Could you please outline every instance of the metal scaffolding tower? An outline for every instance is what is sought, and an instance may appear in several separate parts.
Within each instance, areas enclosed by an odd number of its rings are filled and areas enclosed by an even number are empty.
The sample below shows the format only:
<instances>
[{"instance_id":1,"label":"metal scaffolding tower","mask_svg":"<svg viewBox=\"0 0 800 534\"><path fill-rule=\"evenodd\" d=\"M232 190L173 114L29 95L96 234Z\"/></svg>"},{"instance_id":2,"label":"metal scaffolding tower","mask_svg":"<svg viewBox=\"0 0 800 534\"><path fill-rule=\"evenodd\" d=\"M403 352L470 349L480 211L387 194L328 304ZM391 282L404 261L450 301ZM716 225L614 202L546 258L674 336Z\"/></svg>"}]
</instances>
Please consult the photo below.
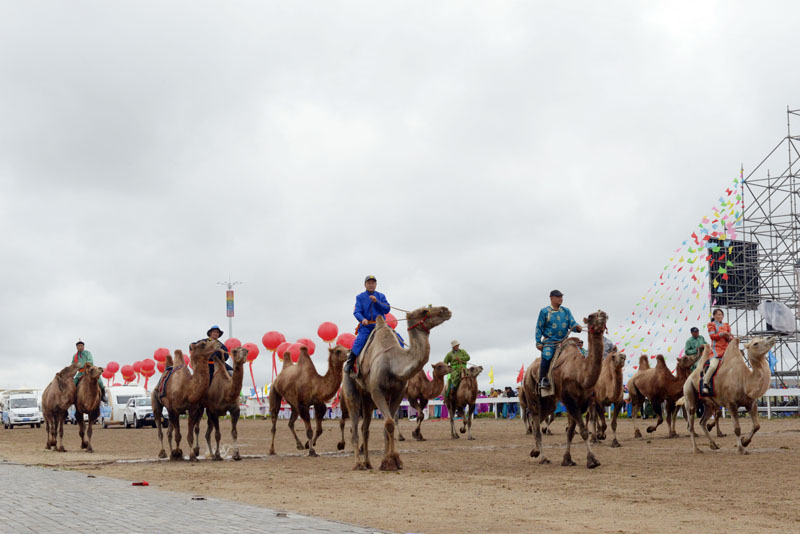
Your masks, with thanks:
<instances>
[{"instance_id":1,"label":"metal scaffolding tower","mask_svg":"<svg viewBox=\"0 0 800 534\"><path fill-rule=\"evenodd\" d=\"M745 341L759 335L774 335L756 308L760 302L769 300L782 302L794 311L797 325L800 276L800 214L798 210L800 170L800 136L792 135L791 120L800 121L800 110L787 109L787 134L744 179L742 188L743 222L739 230L738 248L732 254L734 267L728 269L729 276L738 282L720 299L711 291L711 307L722 307L733 333ZM797 387L800 383L800 332L779 335L774 350L777 360L773 384Z\"/></svg>"}]
</instances>

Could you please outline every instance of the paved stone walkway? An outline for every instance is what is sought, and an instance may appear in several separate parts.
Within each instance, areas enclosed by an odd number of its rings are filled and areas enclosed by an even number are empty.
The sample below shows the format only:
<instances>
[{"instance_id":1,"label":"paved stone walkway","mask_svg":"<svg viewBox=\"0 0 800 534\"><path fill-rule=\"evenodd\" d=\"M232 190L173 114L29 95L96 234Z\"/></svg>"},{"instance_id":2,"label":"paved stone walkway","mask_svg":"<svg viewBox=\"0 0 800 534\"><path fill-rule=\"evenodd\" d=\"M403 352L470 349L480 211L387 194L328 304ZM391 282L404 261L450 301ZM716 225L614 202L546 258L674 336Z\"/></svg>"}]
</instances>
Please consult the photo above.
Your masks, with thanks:
<instances>
[{"instance_id":1,"label":"paved stone walkway","mask_svg":"<svg viewBox=\"0 0 800 534\"><path fill-rule=\"evenodd\" d=\"M198 500L190 494L165 491L152 487L135 487L129 481L89 475L79 472L58 470L0 462L0 533L71 533L102 532L107 534L130 533L190 532L195 533L296 533L300 532L323 533L375 534L383 531L224 500L209 498Z\"/></svg>"}]
</instances>

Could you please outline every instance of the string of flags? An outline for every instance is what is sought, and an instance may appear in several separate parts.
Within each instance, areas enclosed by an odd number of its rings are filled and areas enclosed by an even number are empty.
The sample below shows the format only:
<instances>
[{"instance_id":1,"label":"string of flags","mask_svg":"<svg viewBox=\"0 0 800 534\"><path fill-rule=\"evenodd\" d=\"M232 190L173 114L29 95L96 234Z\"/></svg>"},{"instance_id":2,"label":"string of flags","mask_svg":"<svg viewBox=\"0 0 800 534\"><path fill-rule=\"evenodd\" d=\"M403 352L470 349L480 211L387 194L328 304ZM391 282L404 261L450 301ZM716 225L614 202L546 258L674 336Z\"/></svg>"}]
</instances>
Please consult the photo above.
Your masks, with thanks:
<instances>
[{"instance_id":1,"label":"string of flags","mask_svg":"<svg viewBox=\"0 0 800 534\"><path fill-rule=\"evenodd\" d=\"M709 321L711 308L717 303L713 296L723 292L722 283L728 280L729 271L734 265L732 241L737 239L738 231L743 222L744 203L741 190L743 179L741 174L734 180L686 239L672 253L657 278L647 290L636 302L634 308L623 323L612 332L612 338L620 350L629 355L627 366L630 377L637 366L633 355L646 354L654 358L656 354L664 354L665 358L682 356L682 349L691 327L696 326L704 330L704 325Z\"/></svg>"}]
</instances>

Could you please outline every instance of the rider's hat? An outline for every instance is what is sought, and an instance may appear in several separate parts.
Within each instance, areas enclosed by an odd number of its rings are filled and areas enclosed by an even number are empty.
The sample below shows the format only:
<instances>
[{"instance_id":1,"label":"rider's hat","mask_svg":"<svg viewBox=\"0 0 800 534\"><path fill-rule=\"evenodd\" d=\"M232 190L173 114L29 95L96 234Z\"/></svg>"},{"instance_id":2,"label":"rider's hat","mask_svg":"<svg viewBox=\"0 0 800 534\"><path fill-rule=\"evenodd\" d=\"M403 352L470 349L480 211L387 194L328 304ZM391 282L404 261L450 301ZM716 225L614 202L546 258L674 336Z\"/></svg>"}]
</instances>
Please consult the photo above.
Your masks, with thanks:
<instances>
[{"instance_id":1,"label":"rider's hat","mask_svg":"<svg viewBox=\"0 0 800 534\"><path fill-rule=\"evenodd\" d=\"M224 332L221 329L218 325L213 325L207 332L207 336L211 337L210 336L211 332L216 329L217 330L220 332L220 336L222 336Z\"/></svg>"}]
</instances>

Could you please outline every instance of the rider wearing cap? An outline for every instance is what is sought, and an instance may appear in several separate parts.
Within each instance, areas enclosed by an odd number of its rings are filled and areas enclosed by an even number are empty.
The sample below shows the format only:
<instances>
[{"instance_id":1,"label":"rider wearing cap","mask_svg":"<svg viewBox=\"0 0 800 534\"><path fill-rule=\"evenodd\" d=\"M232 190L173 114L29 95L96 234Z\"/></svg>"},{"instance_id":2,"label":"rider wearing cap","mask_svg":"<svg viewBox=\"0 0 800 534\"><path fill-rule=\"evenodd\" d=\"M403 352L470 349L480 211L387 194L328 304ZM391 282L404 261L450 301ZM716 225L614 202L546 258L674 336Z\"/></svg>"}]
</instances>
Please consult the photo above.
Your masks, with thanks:
<instances>
[{"instance_id":1,"label":"rider wearing cap","mask_svg":"<svg viewBox=\"0 0 800 534\"><path fill-rule=\"evenodd\" d=\"M213 353L209 359L209 377L210 383L213 378L214 370L214 361L213 356L217 355L224 363L229 359L229 351L225 344L218 340L223 335L223 332L218 325L213 325L207 332L208 339L217 343L217 350ZM234 371L226 362L225 367L230 372Z\"/></svg>"},{"instance_id":2,"label":"rider wearing cap","mask_svg":"<svg viewBox=\"0 0 800 534\"><path fill-rule=\"evenodd\" d=\"M446 399L452 390L457 390L461 379L461 374L470 358L469 354L464 350L460 348L460 342L457 340L451 340L451 346L452 350L444 357L444 363L451 366L451 371L448 376L448 386L444 396Z\"/></svg>"},{"instance_id":3,"label":"rider wearing cap","mask_svg":"<svg viewBox=\"0 0 800 534\"><path fill-rule=\"evenodd\" d=\"M353 364L363 348L369 336L375 327L377 316L382 317L390 311L390 306L384 294L376 291L377 284L377 280L375 276L369 274L364 281L365 291L357 295L354 310L354 316L359 322L357 329L357 335L344 368L344 373L350 373L353 368Z\"/></svg>"},{"instance_id":4,"label":"rider wearing cap","mask_svg":"<svg viewBox=\"0 0 800 534\"><path fill-rule=\"evenodd\" d=\"M74 382L76 386L84 373L82 369L87 364L93 365L93 357L90 351L84 349L85 345L83 341L79 340L76 344L76 353L73 355L72 362L79 364L81 370L77 372L74 378ZM102 378L98 378L98 382L101 392L101 397L104 402L107 400L104 383Z\"/></svg>"},{"instance_id":5,"label":"rider wearing cap","mask_svg":"<svg viewBox=\"0 0 800 534\"><path fill-rule=\"evenodd\" d=\"M562 306L563 300L563 293L558 290L551 290L550 295L551 305L541 309L536 326L536 346L542 353L540 368L540 388L550 389L550 382L547 375L551 362L559 343L566 338L571 330L581 332L582 328L574 319L570 310Z\"/></svg>"}]
</instances>

